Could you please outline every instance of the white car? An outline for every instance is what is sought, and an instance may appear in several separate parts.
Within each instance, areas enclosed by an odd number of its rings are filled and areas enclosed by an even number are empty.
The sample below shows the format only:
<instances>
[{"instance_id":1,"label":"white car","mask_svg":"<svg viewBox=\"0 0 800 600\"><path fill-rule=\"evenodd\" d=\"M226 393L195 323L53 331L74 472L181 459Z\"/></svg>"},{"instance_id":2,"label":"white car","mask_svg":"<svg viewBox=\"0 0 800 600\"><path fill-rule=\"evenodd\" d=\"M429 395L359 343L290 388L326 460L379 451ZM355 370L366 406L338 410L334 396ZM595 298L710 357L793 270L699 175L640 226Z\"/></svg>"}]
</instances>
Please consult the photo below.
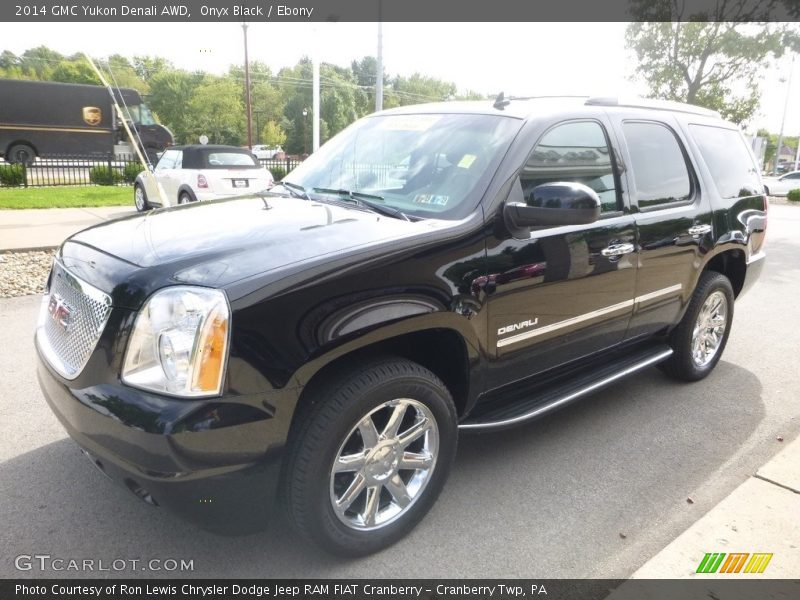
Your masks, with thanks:
<instances>
[{"instance_id":1,"label":"white car","mask_svg":"<svg viewBox=\"0 0 800 600\"><path fill-rule=\"evenodd\" d=\"M214 145L189 145L171 147L162 154L152 174L147 171L140 173L134 184L134 199L137 210L141 212L152 208L241 195L266 189L274 184L273 176L266 168L262 167L254 155L247 150L232 146Z\"/></svg>"},{"instance_id":2,"label":"white car","mask_svg":"<svg viewBox=\"0 0 800 600\"><path fill-rule=\"evenodd\" d=\"M794 171L778 177L763 177L766 195L779 196L786 196L790 190L796 189L800 189L800 171Z\"/></svg>"},{"instance_id":3,"label":"white car","mask_svg":"<svg viewBox=\"0 0 800 600\"><path fill-rule=\"evenodd\" d=\"M253 145L252 150L253 154L259 159L270 159L274 158L276 154L283 151L280 146L258 145Z\"/></svg>"}]
</instances>

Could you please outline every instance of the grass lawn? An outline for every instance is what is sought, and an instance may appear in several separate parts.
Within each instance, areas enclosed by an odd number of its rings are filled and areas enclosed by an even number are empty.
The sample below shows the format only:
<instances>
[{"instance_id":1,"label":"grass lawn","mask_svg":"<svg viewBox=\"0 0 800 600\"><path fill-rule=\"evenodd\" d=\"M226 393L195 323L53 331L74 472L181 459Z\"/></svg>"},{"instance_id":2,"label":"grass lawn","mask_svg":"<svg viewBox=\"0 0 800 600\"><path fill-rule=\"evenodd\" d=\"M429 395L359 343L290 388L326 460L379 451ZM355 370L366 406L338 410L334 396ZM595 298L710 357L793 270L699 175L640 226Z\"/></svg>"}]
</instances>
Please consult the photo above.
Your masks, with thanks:
<instances>
[{"instance_id":1,"label":"grass lawn","mask_svg":"<svg viewBox=\"0 0 800 600\"><path fill-rule=\"evenodd\" d=\"M133 205L133 188L129 186L120 187L112 186L90 186L86 187L19 188L0 188L0 209L58 208L73 207L88 207Z\"/></svg>"}]
</instances>

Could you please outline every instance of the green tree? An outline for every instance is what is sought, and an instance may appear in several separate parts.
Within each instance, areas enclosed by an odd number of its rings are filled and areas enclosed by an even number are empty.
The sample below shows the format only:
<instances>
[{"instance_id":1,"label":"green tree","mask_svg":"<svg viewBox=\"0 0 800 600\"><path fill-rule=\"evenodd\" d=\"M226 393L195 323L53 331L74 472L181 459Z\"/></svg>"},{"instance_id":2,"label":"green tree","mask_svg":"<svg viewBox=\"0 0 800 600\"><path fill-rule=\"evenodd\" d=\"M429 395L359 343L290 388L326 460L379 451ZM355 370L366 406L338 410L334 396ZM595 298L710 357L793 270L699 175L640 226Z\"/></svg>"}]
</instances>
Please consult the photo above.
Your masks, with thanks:
<instances>
[{"instance_id":1,"label":"green tree","mask_svg":"<svg viewBox=\"0 0 800 600\"><path fill-rule=\"evenodd\" d=\"M758 86L763 72L772 58L781 56L785 51L798 49L796 31L786 25L724 22L720 19L712 22L695 21L691 22L633 22L626 29L626 45L636 53L638 63L633 76L646 82L652 97L686 102L717 110L726 118L742 124L752 117L758 107L760 97ZM634 3L640 10L639 17L664 19L668 15L679 20L683 15L672 12L673 3L669 0L646 4ZM703 18L705 15L688 15L692 18ZM726 17L723 12L712 17ZM736 5L747 4L747 0L743 0Z\"/></svg>"},{"instance_id":2,"label":"green tree","mask_svg":"<svg viewBox=\"0 0 800 600\"><path fill-rule=\"evenodd\" d=\"M63 55L44 46L38 46L38 47L26 50L19 58L19 65L25 75L25 78L40 80L50 80L53 71L65 58Z\"/></svg>"},{"instance_id":3,"label":"green tree","mask_svg":"<svg viewBox=\"0 0 800 600\"><path fill-rule=\"evenodd\" d=\"M134 70L140 79L145 82L149 82L155 76L166 72L175 70L174 66L169 60L162 57L148 56L134 56L131 62Z\"/></svg>"},{"instance_id":4,"label":"green tree","mask_svg":"<svg viewBox=\"0 0 800 600\"><path fill-rule=\"evenodd\" d=\"M151 108L165 125L170 128L178 143L195 142L197 138L190 140L189 138L191 125L195 117L189 110L189 104L194 95L197 88L203 83L205 76L201 73L190 73L180 70L171 70L158 73L149 80L150 90L148 101Z\"/></svg>"},{"instance_id":5,"label":"green tree","mask_svg":"<svg viewBox=\"0 0 800 600\"><path fill-rule=\"evenodd\" d=\"M140 76L128 58L118 54L114 54L109 57L107 62L98 66L112 85L116 85L123 88L133 88L143 94L149 93L149 86Z\"/></svg>"},{"instance_id":6,"label":"green tree","mask_svg":"<svg viewBox=\"0 0 800 600\"><path fill-rule=\"evenodd\" d=\"M196 88L187 106L187 111L191 116L187 129L187 134L190 140L195 140L202 135L207 135L211 143L241 145L243 141L245 128L244 103L242 102L240 86L233 79L225 77L207 77L205 81Z\"/></svg>"},{"instance_id":7,"label":"green tree","mask_svg":"<svg viewBox=\"0 0 800 600\"><path fill-rule=\"evenodd\" d=\"M19 58L12 52L8 50L4 50L0 56L0 70L5 71L9 69L17 67L19 63Z\"/></svg>"},{"instance_id":8,"label":"green tree","mask_svg":"<svg viewBox=\"0 0 800 600\"><path fill-rule=\"evenodd\" d=\"M455 98L457 89L454 83L440 80L435 78L415 73L409 77L398 76L394 78L388 96L395 96L399 105L404 105L442 101Z\"/></svg>"},{"instance_id":9,"label":"green tree","mask_svg":"<svg viewBox=\"0 0 800 600\"><path fill-rule=\"evenodd\" d=\"M100 85L100 82L93 70L86 60L81 61L63 60L53 70L48 79L52 81L67 83L96 85Z\"/></svg>"},{"instance_id":10,"label":"green tree","mask_svg":"<svg viewBox=\"0 0 800 600\"><path fill-rule=\"evenodd\" d=\"M264 126L261 133L261 139L264 144L271 146L282 146L285 144L287 137L286 133L283 129L280 124L270 119Z\"/></svg>"},{"instance_id":11,"label":"green tree","mask_svg":"<svg viewBox=\"0 0 800 600\"><path fill-rule=\"evenodd\" d=\"M768 132L766 129L759 129L756 134L757 136L765 138L767 140L764 158L766 164L774 164L774 160L776 156L778 134ZM785 146L796 149L797 145L800 141L800 137L786 136L785 134L781 143Z\"/></svg>"}]
</instances>

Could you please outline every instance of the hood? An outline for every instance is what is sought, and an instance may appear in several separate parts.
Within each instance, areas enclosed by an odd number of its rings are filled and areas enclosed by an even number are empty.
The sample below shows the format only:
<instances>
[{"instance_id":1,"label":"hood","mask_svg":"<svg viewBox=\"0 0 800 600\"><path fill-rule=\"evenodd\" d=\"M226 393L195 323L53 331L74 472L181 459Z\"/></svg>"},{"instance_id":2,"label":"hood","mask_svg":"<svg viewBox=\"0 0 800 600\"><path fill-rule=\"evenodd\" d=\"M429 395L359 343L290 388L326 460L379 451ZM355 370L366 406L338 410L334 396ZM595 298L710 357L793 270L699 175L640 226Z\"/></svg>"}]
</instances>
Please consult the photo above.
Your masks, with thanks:
<instances>
[{"instance_id":1,"label":"hood","mask_svg":"<svg viewBox=\"0 0 800 600\"><path fill-rule=\"evenodd\" d=\"M454 222L434 220L409 222L357 209L298 199L269 197L246 197L178 206L126 217L95 226L74 235L68 242L90 247L119 259L142 270L151 270L169 278L172 282L221 287L269 271L291 269L313 259L344 254L388 241L422 235L438 229L447 228Z\"/></svg>"}]
</instances>

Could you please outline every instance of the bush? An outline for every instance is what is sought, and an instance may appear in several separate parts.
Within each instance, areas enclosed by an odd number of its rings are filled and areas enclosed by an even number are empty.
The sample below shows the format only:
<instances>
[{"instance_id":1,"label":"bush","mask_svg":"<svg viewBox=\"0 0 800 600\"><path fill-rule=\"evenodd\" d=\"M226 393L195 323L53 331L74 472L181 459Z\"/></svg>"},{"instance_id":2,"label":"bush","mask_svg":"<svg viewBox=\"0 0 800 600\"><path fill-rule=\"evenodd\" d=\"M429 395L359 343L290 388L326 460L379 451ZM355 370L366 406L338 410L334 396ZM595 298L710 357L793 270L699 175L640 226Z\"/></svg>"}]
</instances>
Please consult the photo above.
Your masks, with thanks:
<instances>
[{"instance_id":1,"label":"bush","mask_svg":"<svg viewBox=\"0 0 800 600\"><path fill-rule=\"evenodd\" d=\"M23 184L26 176L24 166L20 164L7 164L5 165L0 165L0 184L7 186L19 186Z\"/></svg>"},{"instance_id":2,"label":"bush","mask_svg":"<svg viewBox=\"0 0 800 600\"><path fill-rule=\"evenodd\" d=\"M285 177L286 173L286 169L283 167L273 167L268 169L272 174L274 179L276 182L281 180Z\"/></svg>"},{"instance_id":3,"label":"bush","mask_svg":"<svg viewBox=\"0 0 800 600\"><path fill-rule=\"evenodd\" d=\"M105 166L97 166L90 169L89 176L91 182L97 185L116 185L121 181L122 177L118 170Z\"/></svg>"},{"instance_id":4,"label":"bush","mask_svg":"<svg viewBox=\"0 0 800 600\"><path fill-rule=\"evenodd\" d=\"M788 200L796 202L800 202L800 189L793 189L788 192L787 197Z\"/></svg>"},{"instance_id":5,"label":"bush","mask_svg":"<svg viewBox=\"0 0 800 600\"><path fill-rule=\"evenodd\" d=\"M122 180L126 183L130 184L134 183L138 174L142 172L144 168L139 162L135 162L126 164L123 170L122 175Z\"/></svg>"}]
</instances>

